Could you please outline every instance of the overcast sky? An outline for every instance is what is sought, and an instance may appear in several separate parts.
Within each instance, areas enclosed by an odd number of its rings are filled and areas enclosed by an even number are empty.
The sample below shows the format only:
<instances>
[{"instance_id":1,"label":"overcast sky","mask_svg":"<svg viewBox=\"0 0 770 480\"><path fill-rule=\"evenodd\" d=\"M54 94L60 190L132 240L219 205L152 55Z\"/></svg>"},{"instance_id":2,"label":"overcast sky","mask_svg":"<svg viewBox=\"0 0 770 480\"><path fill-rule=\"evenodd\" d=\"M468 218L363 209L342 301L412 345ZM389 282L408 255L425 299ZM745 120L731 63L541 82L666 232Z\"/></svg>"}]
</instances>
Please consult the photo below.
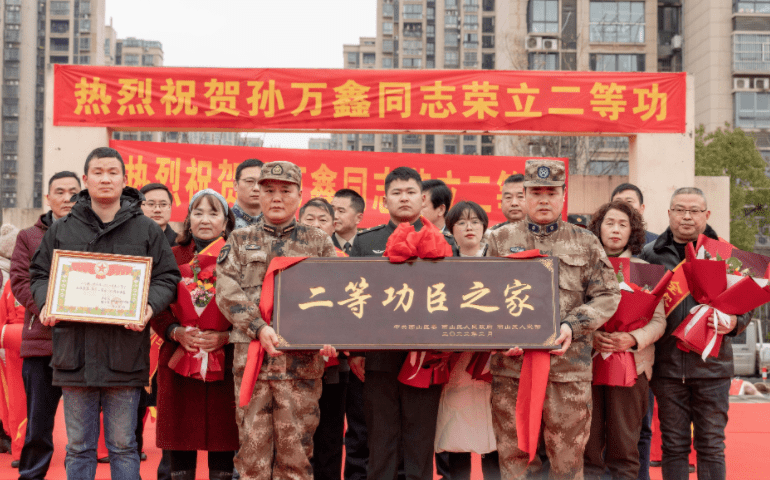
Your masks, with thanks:
<instances>
[{"instance_id":1,"label":"overcast sky","mask_svg":"<svg viewBox=\"0 0 770 480\"><path fill-rule=\"evenodd\" d=\"M106 0L106 24L112 23L119 38L133 37L160 41L163 46L165 66L182 66L259 68L343 68L342 44L356 44L361 36L376 36L376 0L127 0ZM312 135L300 134L259 134L265 138L265 146L280 146L284 148L307 148L307 140Z\"/></svg>"}]
</instances>

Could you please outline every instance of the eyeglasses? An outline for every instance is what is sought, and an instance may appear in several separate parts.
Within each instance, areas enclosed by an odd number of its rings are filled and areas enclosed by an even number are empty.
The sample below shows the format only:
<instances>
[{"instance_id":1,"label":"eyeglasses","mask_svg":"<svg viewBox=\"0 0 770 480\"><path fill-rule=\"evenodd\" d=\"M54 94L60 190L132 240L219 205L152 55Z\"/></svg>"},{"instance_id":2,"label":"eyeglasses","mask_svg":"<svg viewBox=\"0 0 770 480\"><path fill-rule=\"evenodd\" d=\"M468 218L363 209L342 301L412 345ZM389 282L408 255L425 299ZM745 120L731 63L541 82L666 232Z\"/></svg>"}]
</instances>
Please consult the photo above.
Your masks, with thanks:
<instances>
[{"instance_id":1,"label":"eyeglasses","mask_svg":"<svg viewBox=\"0 0 770 480\"><path fill-rule=\"evenodd\" d=\"M473 227L478 227L483 225L483 223L479 220L475 219L470 221L462 220L455 223L455 226L462 228L466 228L469 224Z\"/></svg>"},{"instance_id":2,"label":"eyeglasses","mask_svg":"<svg viewBox=\"0 0 770 480\"><path fill-rule=\"evenodd\" d=\"M238 181L240 184L241 182L250 188L253 188L256 183L257 183L257 179L253 178L249 177L251 178L247 178L239 180Z\"/></svg>"},{"instance_id":3,"label":"eyeglasses","mask_svg":"<svg viewBox=\"0 0 770 480\"><path fill-rule=\"evenodd\" d=\"M690 214L694 217L702 213L706 212L706 209L699 209L695 208L691 209L687 209L679 207L671 209L677 217L683 217L687 215L685 214Z\"/></svg>"},{"instance_id":4,"label":"eyeglasses","mask_svg":"<svg viewBox=\"0 0 770 480\"><path fill-rule=\"evenodd\" d=\"M158 203L151 201L147 202L143 202L141 206L154 210L156 207L162 210L163 210L167 209L171 207L171 204L167 202L158 202Z\"/></svg>"}]
</instances>

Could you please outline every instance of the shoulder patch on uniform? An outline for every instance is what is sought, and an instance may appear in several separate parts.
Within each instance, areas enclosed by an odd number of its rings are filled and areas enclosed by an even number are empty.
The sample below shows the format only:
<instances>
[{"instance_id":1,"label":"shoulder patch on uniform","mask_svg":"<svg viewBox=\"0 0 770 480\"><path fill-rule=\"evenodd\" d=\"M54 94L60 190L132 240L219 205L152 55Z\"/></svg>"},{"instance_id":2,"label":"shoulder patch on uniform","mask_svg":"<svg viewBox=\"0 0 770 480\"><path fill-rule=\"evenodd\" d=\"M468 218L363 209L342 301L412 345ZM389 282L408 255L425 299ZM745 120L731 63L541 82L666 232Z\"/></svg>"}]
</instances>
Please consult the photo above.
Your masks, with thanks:
<instances>
[{"instance_id":1,"label":"shoulder patch on uniform","mask_svg":"<svg viewBox=\"0 0 770 480\"><path fill-rule=\"evenodd\" d=\"M223 246L221 250L217 259L217 263L222 263L227 257L231 249L231 245L227 244Z\"/></svg>"},{"instance_id":2,"label":"shoulder patch on uniform","mask_svg":"<svg viewBox=\"0 0 770 480\"><path fill-rule=\"evenodd\" d=\"M365 229L364 229L358 232L359 235L379 230L388 225L386 224L382 224L380 225L375 226Z\"/></svg>"}]
</instances>

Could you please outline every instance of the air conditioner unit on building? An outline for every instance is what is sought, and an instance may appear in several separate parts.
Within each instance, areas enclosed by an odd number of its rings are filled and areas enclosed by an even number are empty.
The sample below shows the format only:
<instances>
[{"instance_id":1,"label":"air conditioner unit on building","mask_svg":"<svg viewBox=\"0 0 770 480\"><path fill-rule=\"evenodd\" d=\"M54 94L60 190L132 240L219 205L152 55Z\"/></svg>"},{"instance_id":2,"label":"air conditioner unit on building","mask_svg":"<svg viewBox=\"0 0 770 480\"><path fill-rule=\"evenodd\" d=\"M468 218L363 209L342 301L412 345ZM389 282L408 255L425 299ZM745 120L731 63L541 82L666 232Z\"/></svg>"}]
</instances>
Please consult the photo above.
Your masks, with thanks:
<instances>
[{"instance_id":1,"label":"air conditioner unit on building","mask_svg":"<svg viewBox=\"0 0 770 480\"><path fill-rule=\"evenodd\" d=\"M751 89L750 79L748 78L734 78L734 89L737 90L747 90Z\"/></svg>"},{"instance_id":2,"label":"air conditioner unit on building","mask_svg":"<svg viewBox=\"0 0 770 480\"><path fill-rule=\"evenodd\" d=\"M543 38L542 41L542 46L543 50L554 50L552 51L558 50L558 41L557 39L547 38Z\"/></svg>"},{"instance_id":3,"label":"air conditioner unit on building","mask_svg":"<svg viewBox=\"0 0 770 480\"><path fill-rule=\"evenodd\" d=\"M682 36L680 35L674 35L671 40L671 45L672 49L681 49L682 45Z\"/></svg>"},{"instance_id":4,"label":"air conditioner unit on building","mask_svg":"<svg viewBox=\"0 0 770 480\"><path fill-rule=\"evenodd\" d=\"M755 89L766 90L770 89L770 78L755 78L754 81L754 87Z\"/></svg>"},{"instance_id":5,"label":"air conditioner unit on building","mask_svg":"<svg viewBox=\"0 0 770 480\"><path fill-rule=\"evenodd\" d=\"M543 39L541 37L533 36L528 36L525 40L525 48L528 50L538 50L542 49L542 43Z\"/></svg>"}]
</instances>

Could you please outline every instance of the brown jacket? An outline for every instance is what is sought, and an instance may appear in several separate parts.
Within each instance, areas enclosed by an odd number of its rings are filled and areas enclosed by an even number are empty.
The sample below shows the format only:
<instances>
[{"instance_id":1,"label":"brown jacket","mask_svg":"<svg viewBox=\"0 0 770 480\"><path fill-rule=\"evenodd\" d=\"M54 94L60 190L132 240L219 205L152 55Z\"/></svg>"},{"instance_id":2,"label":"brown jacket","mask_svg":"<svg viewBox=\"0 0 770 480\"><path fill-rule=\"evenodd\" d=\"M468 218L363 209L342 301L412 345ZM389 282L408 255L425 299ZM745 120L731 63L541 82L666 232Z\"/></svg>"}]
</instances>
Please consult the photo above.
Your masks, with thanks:
<instances>
[{"instance_id":1,"label":"brown jacket","mask_svg":"<svg viewBox=\"0 0 770 480\"><path fill-rule=\"evenodd\" d=\"M615 313L620 300L620 292L614 271L598 239L588 231L565 222L558 220L556 230L550 233L535 234L529 231L529 221L523 221L501 227L491 232L489 238L487 256L504 256L524 250L539 249L541 253L559 258L559 280L560 314L561 320L572 328L572 344L563 356L552 356L549 380L559 382L592 381L592 354L593 332ZM508 357L498 353L491 360L491 374L519 378L523 357Z\"/></svg>"},{"instance_id":2,"label":"brown jacket","mask_svg":"<svg viewBox=\"0 0 770 480\"><path fill-rule=\"evenodd\" d=\"M266 324L258 310L263 281L268 267L273 258L310 256L319 257L336 257L332 240L326 233L317 228L300 225L294 222L281 230L262 222L234 231L221 251L217 267L216 301L223 314L234 326L231 342L244 345L236 345L234 363L236 369L246 363L247 342L258 338L259 333ZM322 378L325 361L317 352L287 352L277 358L265 355L258 380L276 380Z\"/></svg>"}]
</instances>

